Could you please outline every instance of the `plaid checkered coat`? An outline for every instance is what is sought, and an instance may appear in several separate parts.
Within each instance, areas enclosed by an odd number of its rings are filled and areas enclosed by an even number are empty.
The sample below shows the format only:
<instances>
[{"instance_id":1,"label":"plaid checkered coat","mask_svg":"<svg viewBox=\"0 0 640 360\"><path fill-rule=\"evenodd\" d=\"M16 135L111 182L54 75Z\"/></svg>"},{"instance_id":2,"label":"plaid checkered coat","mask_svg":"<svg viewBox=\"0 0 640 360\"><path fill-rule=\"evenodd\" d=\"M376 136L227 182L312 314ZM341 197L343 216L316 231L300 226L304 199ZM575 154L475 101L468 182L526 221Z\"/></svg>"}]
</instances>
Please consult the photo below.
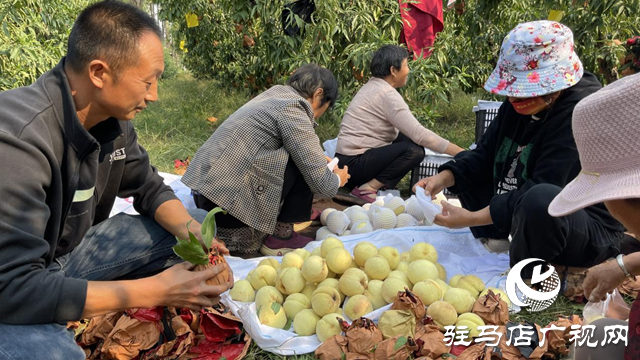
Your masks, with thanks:
<instances>
[{"instance_id":1,"label":"plaid checkered coat","mask_svg":"<svg viewBox=\"0 0 640 360\"><path fill-rule=\"evenodd\" d=\"M184 184L197 191L241 221L255 229L269 234L273 233L280 207L284 175L287 162L291 158L300 171L312 192L334 197L339 187L339 178L328 169L320 142L313 128L313 111L309 103L291 87L276 85L264 92L240 108L221 124L195 155L182 179Z\"/></svg>"}]
</instances>

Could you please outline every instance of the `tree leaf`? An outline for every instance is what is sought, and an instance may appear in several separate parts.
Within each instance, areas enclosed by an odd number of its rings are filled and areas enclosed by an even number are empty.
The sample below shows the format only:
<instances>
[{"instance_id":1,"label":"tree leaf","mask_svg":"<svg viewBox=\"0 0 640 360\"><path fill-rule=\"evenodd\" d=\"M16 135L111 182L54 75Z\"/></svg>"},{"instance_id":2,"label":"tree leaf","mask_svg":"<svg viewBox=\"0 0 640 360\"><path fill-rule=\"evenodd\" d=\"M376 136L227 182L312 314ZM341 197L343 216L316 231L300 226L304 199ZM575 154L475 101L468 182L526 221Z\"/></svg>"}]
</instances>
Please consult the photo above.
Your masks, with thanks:
<instances>
[{"instance_id":1,"label":"tree leaf","mask_svg":"<svg viewBox=\"0 0 640 360\"><path fill-rule=\"evenodd\" d=\"M281 305L277 302L273 302L271 306L271 307L275 314L279 313L281 309Z\"/></svg>"},{"instance_id":2,"label":"tree leaf","mask_svg":"<svg viewBox=\"0 0 640 360\"><path fill-rule=\"evenodd\" d=\"M209 211L202 224L201 235L202 233L202 239L204 243L207 250L209 250L216 235L217 231L215 216L216 214L221 212L225 214L227 213L220 207L217 207Z\"/></svg>"},{"instance_id":3,"label":"tree leaf","mask_svg":"<svg viewBox=\"0 0 640 360\"><path fill-rule=\"evenodd\" d=\"M398 350L407 343L408 339L406 338L408 337L402 336L398 338L394 346L394 351L396 351Z\"/></svg>"},{"instance_id":4,"label":"tree leaf","mask_svg":"<svg viewBox=\"0 0 640 360\"><path fill-rule=\"evenodd\" d=\"M187 246L181 245L177 245L173 247L174 252L182 259L196 265L205 265L209 263L208 257L202 255L197 253Z\"/></svg>"},{"instance_id":5,"label":"tree leaf","mask_svg":"<svg viewBox=\"0 0 640 360\"><path fill-rule=\"evenodd\" d=\"M197 244L200 249L201 247L203 254L207 254L207 253L203 247L203 245L201 241L197 239L193 233L189 232L189 243L193 245L192 246L196 247L195 245Z\"/></svg>"},{"instance_id":6,"label":"tree leaf","mask_svg":"<svg viewBox=\"0 0 640 360\"><path fill-rule=\"evenodd\" d=\"M208 257L199 241L190 232L190 241L182 240L176 237L178 244L173 247L174 252L181 258L186 261L190 262L197 265L206 265L209 261Z\"/></svg>"}]
</instances>

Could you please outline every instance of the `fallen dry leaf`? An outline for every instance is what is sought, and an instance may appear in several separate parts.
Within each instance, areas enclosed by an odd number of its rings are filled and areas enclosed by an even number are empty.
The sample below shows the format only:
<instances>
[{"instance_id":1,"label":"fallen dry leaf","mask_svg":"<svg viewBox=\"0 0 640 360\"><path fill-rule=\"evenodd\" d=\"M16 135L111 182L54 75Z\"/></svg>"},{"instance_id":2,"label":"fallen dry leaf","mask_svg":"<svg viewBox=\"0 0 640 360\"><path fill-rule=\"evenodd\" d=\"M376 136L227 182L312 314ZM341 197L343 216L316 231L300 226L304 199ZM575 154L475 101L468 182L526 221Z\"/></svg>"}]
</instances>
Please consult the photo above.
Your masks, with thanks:
<instances>
[{"instance_id":1,"label":"fallen dry leaf","mask_svg":"<svg viewBox=\"0 0 640 360\"><path fill-rule=\"evenodd\" d=\"M490 290L488 290L487 294L481 297L474 303L472 312L478 315L484 321L486 325L504 325L509 319L509 312L508 305L497 295Z\"/></svg>"}]
</instances>

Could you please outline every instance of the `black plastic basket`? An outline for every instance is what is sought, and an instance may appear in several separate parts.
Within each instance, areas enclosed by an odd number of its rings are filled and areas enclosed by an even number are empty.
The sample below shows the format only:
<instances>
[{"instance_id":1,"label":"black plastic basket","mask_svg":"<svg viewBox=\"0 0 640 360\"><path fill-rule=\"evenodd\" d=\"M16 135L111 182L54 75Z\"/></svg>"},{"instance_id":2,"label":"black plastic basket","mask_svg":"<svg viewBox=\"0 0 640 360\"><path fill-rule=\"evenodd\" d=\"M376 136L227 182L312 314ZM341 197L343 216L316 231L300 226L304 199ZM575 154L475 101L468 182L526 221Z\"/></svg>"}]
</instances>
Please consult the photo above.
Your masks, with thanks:
<instances>
[{"instance_id":1,"label":"black plastic basket","mask_svg":"<svg viewBox=\"0 0 640 360\"><path fill-rule=\"evenodd\" d=\"M475 139L476 144L480 142L481 139L485 132L496 116L498 112L499 108L492 108L490 109L485 109L476 111Z\"/></svg>"},{"instance_id":2,"label":"black plastic basket","mask_svg":"<svg viewBox=\"0 0 640 360\"><path fill-rule=\"evenodd\" d=\"M424 160L420 164L420 165L412 170L411 181L412 186L419 180L423 178L436 175L438 171L439 166L453 159L452 157L447 155L426 155ZM445 187L444 194L448 197L455 197Z\"/></svg>"}]
</instances>

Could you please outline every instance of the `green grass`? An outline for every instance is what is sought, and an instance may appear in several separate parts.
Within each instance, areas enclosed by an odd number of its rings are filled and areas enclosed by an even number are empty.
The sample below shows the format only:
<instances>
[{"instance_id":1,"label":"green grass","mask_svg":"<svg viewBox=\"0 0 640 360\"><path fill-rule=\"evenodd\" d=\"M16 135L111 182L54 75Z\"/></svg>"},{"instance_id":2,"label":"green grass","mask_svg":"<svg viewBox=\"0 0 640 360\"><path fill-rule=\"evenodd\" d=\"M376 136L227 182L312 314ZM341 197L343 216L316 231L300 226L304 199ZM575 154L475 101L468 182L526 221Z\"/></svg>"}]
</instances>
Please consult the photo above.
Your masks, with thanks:
<instances>
[{"instance_id":1,"label":"green grass","mask_svg":"<svg viewBox=\"0 0 640 360\"><path fill-rule=\"evenodd\" d=\"M573 315L577 315L582 316L582 312L584 307L584 304L573 303L567 298L563 296L559 296L555 302L549 308L539 312L530 312L527 310L522 310L520 313L509 316L511 321L522 322L524 321L536 323L542 326L545 326L551 322L557 320L560 315L568 316Z\"/></svg>"},{"instance_id":2,"label":"green grass","mask_svg":"<svg viewBox=\"0 0 640 360\"><path fill-rule=\"evenodd\" d=\"M193 156L197 150L210 136L222 120L226 118L241 106L249 99L249 94L242 91L230 90L220 87L215 81L205 80L195 80L186 73L182 73L172 79L164 80L159 84L159 101L152 104L135 118L134 123L141 143L149 153L151 161L160 171L173 172L174 166L173 160ZM217 122L211 123L206 119L211 116L218 118Z\"/></svg>"},{"instance_id":3,"label":"green grass","mask_svg":"<svg viewBox=\"0 0 640 360\"><path fill-rule=\"evenodd\" d=\"M138 115L134 121L140 140L150 154L151 162L162 171L173 172L173 159L183 159L194 154L197 150L208 138L222 121L250 99L249 92L242 90L233 90L220 86L215 80L196 80L183 71L171 79L161 81L159 88L159 101L150 105L147 109ZM471 109L479 97L478 95L467 95L461 92L454 92L451 103L439 105L435 109L444 115L436 120L423 121L428 128L462 147L467 147L473 142L475 118ZM328 139L335 138L339 132L341 111L336 109L330 111L318 121L319 125L316 130L321 143ZM217 122L211 123L206 119L212 116L218 118ZM341 109L347 108L342 104Z\"/></svg>"},{"instance_id":4,"label":"green grass","mask_svg":"<svg viewBox=\"0 0 640 360\"><path fill-rule=\"evenodd\" d=\"M429 128L444 138L463 148L467 148L475 141L475 114L472 109L483 96L487 96L486 92L484 93L466 94L461 90L457 89L453 91L448 103L441 102L434 106L435 111L441 115L441 118L431 121L434 124Z\"/></svg>"},{"instance_id":5,"label":"green grass","mask_svg":"<svg viewBox=\"0 0 640 360\"><path fill-rule=\"evenodd\" d=\"M270 360L285 360L283 359L292 360L309 360L316 359L313 353L305 354L301 355L287 356L281 356L271 353L265 351L260 349L253 341L247 354L243 359L252 360L256 359L257 360L269 359Z\"/></svg>"},{"instance_id":6,"label":"green grass","mask_svg":"<svg viewBox=\"0 0 640 360\"><path fill-rule=\"evenodd\" d=\"M160 100L138 115L134 121L139 137L140 142L148 151L152 162L160 171L173 172L174 166L173 160L192 156L196 151L208 138L222 121L250 99L249 93L241 90L230 90L211 80L196 80L185 73L180 73L174 78L162 81L159 87ZM479 95L467 95L461 92L454 92L451 103L441 104L435 108L443 115L439 118L425 123L433 131L463 147L467 147L473 142L475 122L475 118L471 109L478 99ZM560 297L552 307L541 312L531 313L525 310L518 314L511 316L511 321L528 321L537 323L543 326L557 319L558 315L582 314L583 305L571 303L565 297ZM337 111L332 111L319 120L320 125L316 130L321 142L338 136L340 120ZM286 359L262 350L253 343L245 359ZM400 182L399 187L405 195L409 193L409 176ZM298 356L292 356L287 359L315 359L312 354ZM212 116L217 117L218 121L213 124L206 119Z\"/></svg>"}]
</instances>

